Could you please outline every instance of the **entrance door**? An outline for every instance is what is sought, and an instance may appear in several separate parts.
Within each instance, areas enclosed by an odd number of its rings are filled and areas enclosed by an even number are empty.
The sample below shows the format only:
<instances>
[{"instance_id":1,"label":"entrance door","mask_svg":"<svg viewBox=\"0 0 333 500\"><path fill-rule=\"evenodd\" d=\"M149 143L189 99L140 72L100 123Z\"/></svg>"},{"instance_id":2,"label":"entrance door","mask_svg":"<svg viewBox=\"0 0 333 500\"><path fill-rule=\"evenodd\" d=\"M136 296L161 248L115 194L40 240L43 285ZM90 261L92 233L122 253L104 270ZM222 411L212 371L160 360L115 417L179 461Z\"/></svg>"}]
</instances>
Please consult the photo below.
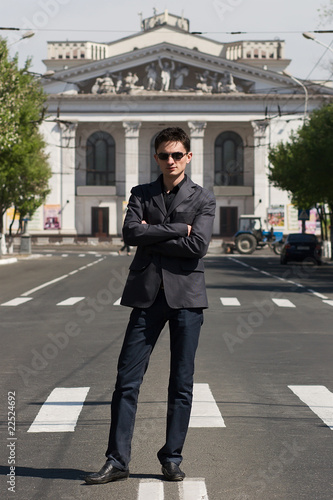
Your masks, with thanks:
<instances>
[{"instance_id":1,"label":"entrance door","mask_svg":"<svg viewBox=\"0 0 333 500\"><path fill-rule=\"evenodd\" d=\"M108 236L109 232L108 230L109 226L109 207L92 207L92 218L91 216L92 224L92 235L96 237L104 237Z\"/></svg>"},{"instance_id":2,"label":"entrance door","mask_svg":"<svg viewBox=\"0 0 333 500\"><path fill-rule=\"evenodd\" d=\"M231 207L220 207L220 235L223 237L231 237L237 232L238 228L238 207Z\"/></svg>"}]
</instances>

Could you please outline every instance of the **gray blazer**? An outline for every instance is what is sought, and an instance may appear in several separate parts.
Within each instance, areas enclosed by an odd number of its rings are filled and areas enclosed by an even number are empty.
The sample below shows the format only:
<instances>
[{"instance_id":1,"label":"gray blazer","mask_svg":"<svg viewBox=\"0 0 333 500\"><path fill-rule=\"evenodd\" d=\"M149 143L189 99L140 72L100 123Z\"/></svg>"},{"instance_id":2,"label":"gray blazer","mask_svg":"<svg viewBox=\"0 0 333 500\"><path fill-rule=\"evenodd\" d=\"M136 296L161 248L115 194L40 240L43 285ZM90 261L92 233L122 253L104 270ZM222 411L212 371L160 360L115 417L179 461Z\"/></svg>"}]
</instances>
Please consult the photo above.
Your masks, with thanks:
<instances>
[{"instance_id":1,"label":"gray blazer","mask_svg":"<svg viewBox=\"0 0 333 500\"><path fill-rule=\"evenodd\" d=\"M208 307L202 257L206 254L211 237L215 212L215 197L211 192L194 183L187 177L175 197L168 211L166 210L162 191L162 181L161 176L152 183L137 186L132 189L123 228L123 239L126 244L137 247L136 253L130 266L130 270L121 301L122 305L133 307L147 308L153 303L162 284L168 305L173 308L204 308ZM187 236L188 231L187 224L192 226L191 235ZM141 220L145 220L148 224L142 224Z\"/></svg>"}]
</instances>

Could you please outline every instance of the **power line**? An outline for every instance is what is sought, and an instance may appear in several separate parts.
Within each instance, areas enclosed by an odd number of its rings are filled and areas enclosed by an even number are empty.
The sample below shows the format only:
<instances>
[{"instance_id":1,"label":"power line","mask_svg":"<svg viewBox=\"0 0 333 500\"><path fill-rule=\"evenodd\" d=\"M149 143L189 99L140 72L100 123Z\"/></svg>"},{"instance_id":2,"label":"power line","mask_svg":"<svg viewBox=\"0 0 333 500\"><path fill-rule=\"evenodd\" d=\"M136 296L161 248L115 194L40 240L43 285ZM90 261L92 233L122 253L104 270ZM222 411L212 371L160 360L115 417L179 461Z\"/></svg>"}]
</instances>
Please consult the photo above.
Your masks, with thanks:
<instances>
[{"instance_id":1,"label":"power line","mask_svg":"<svg viewBox=\"0 0 333 500\"><path fill-rule=\"evenodd\" d=\"M305 31L311 33L326 34L333 33L333 30L281 30L277 29L270 31L193 31L188 33L193 34L229 34L233 35L246 34L274 34L278 33L285 34L301 34ZM31 29L35 31L54 32L94 32L117 33L138 33L138 30L129 30L121 29L123 30L103 29L87 29L65 28L36 28L35 26L31 28L24 28L24 30ZM22 30L22 28L10 27L0 27L0 30L9 31L13 30L18 31Z\"/></svg>"}]
</instances>

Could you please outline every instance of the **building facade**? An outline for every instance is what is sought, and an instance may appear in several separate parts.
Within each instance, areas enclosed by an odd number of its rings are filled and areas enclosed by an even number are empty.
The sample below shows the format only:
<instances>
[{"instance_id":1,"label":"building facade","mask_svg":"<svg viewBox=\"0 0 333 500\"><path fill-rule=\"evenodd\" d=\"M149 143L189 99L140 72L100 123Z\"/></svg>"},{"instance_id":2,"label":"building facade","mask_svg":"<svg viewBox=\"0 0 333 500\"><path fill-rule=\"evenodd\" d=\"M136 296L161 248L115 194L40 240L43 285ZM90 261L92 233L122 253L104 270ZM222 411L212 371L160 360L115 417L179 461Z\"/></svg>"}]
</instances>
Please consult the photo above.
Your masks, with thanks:
<instances>
[{"instance_id":1,"label":"building facade","mask_svg":"<svg viewBox=\"0 0 333 500\"><path fill-rule=\"evenodd\" d=\"M108 44L83 41L69 42L57 41L48 43L47 76L42 80L48 96L48 117L43 126L52 168L51 192L44 206L39 209L30 222L29 229L34 235L90 236L105 238L120 235L127 201L132 186L156 179L158 172L154 157L154 138L159 131L168 126L181 126L190 135L193 158L187 172L193 181L213 191L218 201L214 230L214 237L229 238L236 232L238 217L242 214L256 214L269 224L275 224L288 233L295 225L295 209L291 207L287 194L273 188L268 181L268 148L279 141L288 139L290 132L303 124L305 105L310 112L332 98L332 91L313 85L309 87L306 96L301 85L282 73L290 62L284 55L284 42L279 40L255 41L241 41L225 44L191 33L189 20L165 12L141 21L141 30L136 34Z\"/></svg>"}]
</instances>

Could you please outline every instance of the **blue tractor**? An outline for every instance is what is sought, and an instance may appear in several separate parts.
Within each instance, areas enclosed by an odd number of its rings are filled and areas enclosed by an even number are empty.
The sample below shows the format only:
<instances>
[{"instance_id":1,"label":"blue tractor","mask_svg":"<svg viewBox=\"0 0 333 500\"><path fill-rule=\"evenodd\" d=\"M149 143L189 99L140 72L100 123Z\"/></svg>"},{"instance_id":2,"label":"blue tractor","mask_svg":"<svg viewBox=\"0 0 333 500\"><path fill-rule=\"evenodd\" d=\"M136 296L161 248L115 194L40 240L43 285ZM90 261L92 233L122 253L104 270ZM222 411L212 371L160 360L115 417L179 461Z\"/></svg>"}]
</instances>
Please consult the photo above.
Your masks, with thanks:
<instances>
[{"instance_id":1,"label":"blue tractor","mask_svg":"<svg viewBox=\"0 0 333 500\"><path fill-rule=\"evenodd\" d=\"M256 249L260 249L269 246L277 255L281 254L283 243L283 232L279 231L274 231L272 227L269 231L265 231L262 229L261 218L254 215L242 215L239 219L239 229L234 236L235 249L242 254L252 254Z\"/></svg>"}]
</instances>

